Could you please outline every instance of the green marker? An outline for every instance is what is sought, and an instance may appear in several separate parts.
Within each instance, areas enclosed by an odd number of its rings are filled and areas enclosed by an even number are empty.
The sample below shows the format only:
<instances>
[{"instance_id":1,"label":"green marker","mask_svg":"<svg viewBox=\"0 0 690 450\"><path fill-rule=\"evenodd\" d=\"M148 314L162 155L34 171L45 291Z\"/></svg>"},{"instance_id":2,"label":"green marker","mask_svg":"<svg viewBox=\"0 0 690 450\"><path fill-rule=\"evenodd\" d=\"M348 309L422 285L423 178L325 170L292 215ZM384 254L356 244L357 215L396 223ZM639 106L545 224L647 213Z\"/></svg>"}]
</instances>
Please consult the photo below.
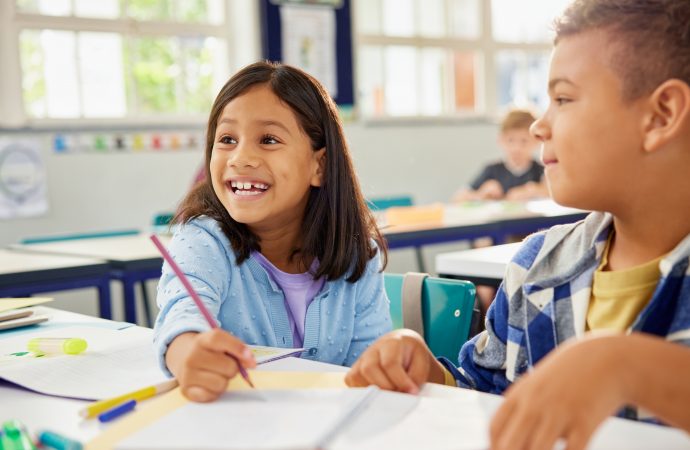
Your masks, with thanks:
<instances>
[{"instance_id":1,"label":"green marker","mask_svg":"<svg viewBox=\"0 0 690 450\"><path fill-rule=\"evenodd\" d=\"M76 355L82 353L87 347L87 343L84 339L78 338L33 338L28 342L27 349L31 352L38 354L58 353L62 353L70 355Z\"/></svg>"},{"instance_id":2,"label":"green marker","mask_svg":"<svg viewBox=\"0 0 690 450\"><path fill-rule=\"evenodd\" d=\"M0 447L4 450L36 450L36 448L33 444L32 441L21 422L17 420L11 420L4 422L3 427L4 432L0 441Z\"/></svg>"}]
</instances>

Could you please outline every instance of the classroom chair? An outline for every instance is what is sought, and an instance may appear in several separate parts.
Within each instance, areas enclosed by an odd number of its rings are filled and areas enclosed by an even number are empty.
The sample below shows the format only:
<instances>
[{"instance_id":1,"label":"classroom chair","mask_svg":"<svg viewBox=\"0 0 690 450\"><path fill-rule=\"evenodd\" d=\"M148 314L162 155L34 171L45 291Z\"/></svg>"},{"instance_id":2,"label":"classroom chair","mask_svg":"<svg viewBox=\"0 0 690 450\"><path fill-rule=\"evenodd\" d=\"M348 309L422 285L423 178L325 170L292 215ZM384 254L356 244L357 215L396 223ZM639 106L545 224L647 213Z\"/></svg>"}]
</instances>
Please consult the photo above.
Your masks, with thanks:
<instances>
[{"instance_id":1,"label":"classroom chair","mask_svg":"<svg viewBox=\"0 0 690 450\"><path fill-rule=\"evenodd\" d=\"M380 212L393 207L406 207L413 206L413 200L411 196L407 195L380 197L366 200L370 209L375 212ZM417 260L417 268L419 272L425 272L425 266L421 247L416 246L414 247L416 262Z\"/></svg>"},{"instance_id":2,"label":"classroom chair","mask_svg":"<svg viewBox=\"0 0 690 450\"><path fill-rule=\"evenodd\" d=\"M457 361L460 348L469 337L475 312L475 287L470 281L430 277L424 273L386 274L384 276L385 289L390 302L390 310L394 329L403 328L410 328L420 333L435 356L443 356L453 361Z\"/></svg>"}]
</instances>

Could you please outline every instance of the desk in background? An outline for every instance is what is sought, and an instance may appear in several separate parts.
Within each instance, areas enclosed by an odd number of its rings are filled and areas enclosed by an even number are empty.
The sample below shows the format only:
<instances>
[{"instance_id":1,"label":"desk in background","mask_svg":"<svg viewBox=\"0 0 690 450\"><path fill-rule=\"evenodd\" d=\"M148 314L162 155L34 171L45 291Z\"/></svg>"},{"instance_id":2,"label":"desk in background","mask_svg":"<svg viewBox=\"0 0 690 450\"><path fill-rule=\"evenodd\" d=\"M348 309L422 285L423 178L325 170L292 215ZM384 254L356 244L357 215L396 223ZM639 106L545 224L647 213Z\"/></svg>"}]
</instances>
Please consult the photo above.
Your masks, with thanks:
<instances>
[{"instance_id":1,"label":"desk in background","mask_svg":"<svg viewBox=\"0 0 690 450\"><path fill-rule=\"evenodd\" d=\"M0 297L15 297L28 296L39 293L95 287L98 291L99 305L99 314L104 318L110 319L112 315L109 281L109 263L103 259L53 255L45 255L5 249L0 249Z\"/></svg>"},{"instance_id":2,"label":"desk in background","mask_svg":"<svg viewBox=\"0 0 690 450\"><path fill-rule=\"evenodd\" d=\"M436 256L436 271L441 277L467 280L479 285L498 286L502 281L507 266L522 244L518 243L514 243L448 253L443 253Z\"/></svg>"},{"instance_id":3,"label":"desk in background","mask_svg":"<svg viewBox=\"0 0 690 450\"><path fill-rule=\"evenodd\" d=\"M501 201L497 202L473 202L456 205L433 205L421 207L390 208L381 215L380 226L390 249L419 246L488 237L496 244L505 243L508 237L515 235L525 235L560 224L570 223L583 219L588 212L560 206L550 200L537 200L523 203Z\"/></svg>"},{"instance_id":4,"label":"desk in background","mask_svg":"<svg viewBox=\"0 0 690 450\"><path fill-rule=\"evenodd\" d=\"M31 244L12 245L12 249L37 254L106 259L109 266L109 278L122 282L124 302L125 320L131 323L137 323L135 285L140 282L159 278L161 274L162 258L146 233L130 236L119 236L100 238L79 239ZM149 312L148 296L142 283L142 295L145 311ZM167 245L170 237L162 235L161 240Z\"/></svg>"}]
</instances>

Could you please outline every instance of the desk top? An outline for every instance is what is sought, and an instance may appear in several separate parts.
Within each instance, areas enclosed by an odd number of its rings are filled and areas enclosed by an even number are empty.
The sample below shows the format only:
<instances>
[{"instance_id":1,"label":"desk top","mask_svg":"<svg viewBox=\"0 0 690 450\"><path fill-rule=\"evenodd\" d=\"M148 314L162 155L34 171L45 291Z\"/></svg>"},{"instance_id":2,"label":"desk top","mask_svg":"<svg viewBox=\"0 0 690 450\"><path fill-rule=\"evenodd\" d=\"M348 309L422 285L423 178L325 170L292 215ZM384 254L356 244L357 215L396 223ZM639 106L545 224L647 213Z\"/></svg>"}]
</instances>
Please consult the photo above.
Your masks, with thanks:
<instances>
[{"instance_id":1,"label":"desk top","mask_svg":"<svg viewBox=\"0 0 690 450\"><path fill-rule=\"evenodd\" d=\"M78 257L87 257L104 259L115 265L119 263L124 264L133 262L150 261L159 265L162 261L162 257L150 239L148 234L139 234L131 236L117 236L102 238L92 238L29 244L19 244L11 246L12 249L35 253L60 255ZM168 244L171 237L167 235L158 235L164 245Z\"/></svg>"},{"instance_id":2,"label":"desk top","mask_svg":"<svg viewBox=\"0 0 690 450\"><path fill-rule=\"evenodd\" d=\"M0 381L0 420L15 418L21 420L31 432L47 429L59 432L71 438L85 442L90 441L112 425L104 425L95 420L82 420L77 412L89 402L78 400L68 399L37 394L8 383ZM613 418L609 418L597 431L588 449L599 450L616 448L635 449L663 448L668 449L690 449L690 437L680 430ZM501 403L501 397L467 390L429 384L423 388L423 395L432 397L455 398L462 401L477 401L479 407L477 413L491 415ZM347 368L295 358L289 358L261 365L261 370L332 371L343 371ZM62 320L70 323L95 321L99 322L105 320L78 314L61 311L46 307L38 307L43 312L52 312L54 321ZM132 326L124 331L136 333L151 333L150 329Z\"/></svg>"},{"instance_id":3,"label":"desk top","mask_svg":"<svg viewBox=\"0 0 690 450\"><path fill-rule=\"evenodd\" d=\"M443 275L472 277L481 278L503 279L507 265L518 250L522 244L520 243L514 243L510 244L500 245L448 253L443 253L436 256L436 272Z\"/></svg>"}]
</instances>

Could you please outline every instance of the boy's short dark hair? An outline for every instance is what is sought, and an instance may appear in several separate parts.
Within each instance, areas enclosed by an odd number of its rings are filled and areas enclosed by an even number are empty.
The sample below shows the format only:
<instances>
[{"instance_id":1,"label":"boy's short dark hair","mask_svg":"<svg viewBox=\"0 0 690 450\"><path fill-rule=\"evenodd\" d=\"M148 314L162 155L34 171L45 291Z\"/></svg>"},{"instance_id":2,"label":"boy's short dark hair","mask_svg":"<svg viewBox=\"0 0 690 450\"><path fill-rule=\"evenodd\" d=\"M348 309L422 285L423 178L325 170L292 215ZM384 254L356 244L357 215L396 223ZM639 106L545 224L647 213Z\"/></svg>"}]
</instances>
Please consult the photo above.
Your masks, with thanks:
<instances>
[{"instance_id":1,"label":"boy's short dark hair","mask_svg":"<svg viewBox=\"0 0 690 450\"><path fill-rule=\"evenodd\" d=\"M690 0L575 0L555 22L556 44L562 38L589 30L600 29L611 34L610 66L622 81L622 96L625 101L631 101L651 92L667 79L679 79L690 85Z\"/></svg>"},{"instance_id":2,"label":"boy's short dark hair","mask_svg":"<svg viewBox=\"0 0 690 450\"><path fill-rule=\"evenodd\" d=\"M520 109L513 109L506 114L501 123L500 129L501 133L512 130L522 130L520 129L528 130L532 124L536 119L535 115L531 111Z\"/></svg>"}]
</instances>

